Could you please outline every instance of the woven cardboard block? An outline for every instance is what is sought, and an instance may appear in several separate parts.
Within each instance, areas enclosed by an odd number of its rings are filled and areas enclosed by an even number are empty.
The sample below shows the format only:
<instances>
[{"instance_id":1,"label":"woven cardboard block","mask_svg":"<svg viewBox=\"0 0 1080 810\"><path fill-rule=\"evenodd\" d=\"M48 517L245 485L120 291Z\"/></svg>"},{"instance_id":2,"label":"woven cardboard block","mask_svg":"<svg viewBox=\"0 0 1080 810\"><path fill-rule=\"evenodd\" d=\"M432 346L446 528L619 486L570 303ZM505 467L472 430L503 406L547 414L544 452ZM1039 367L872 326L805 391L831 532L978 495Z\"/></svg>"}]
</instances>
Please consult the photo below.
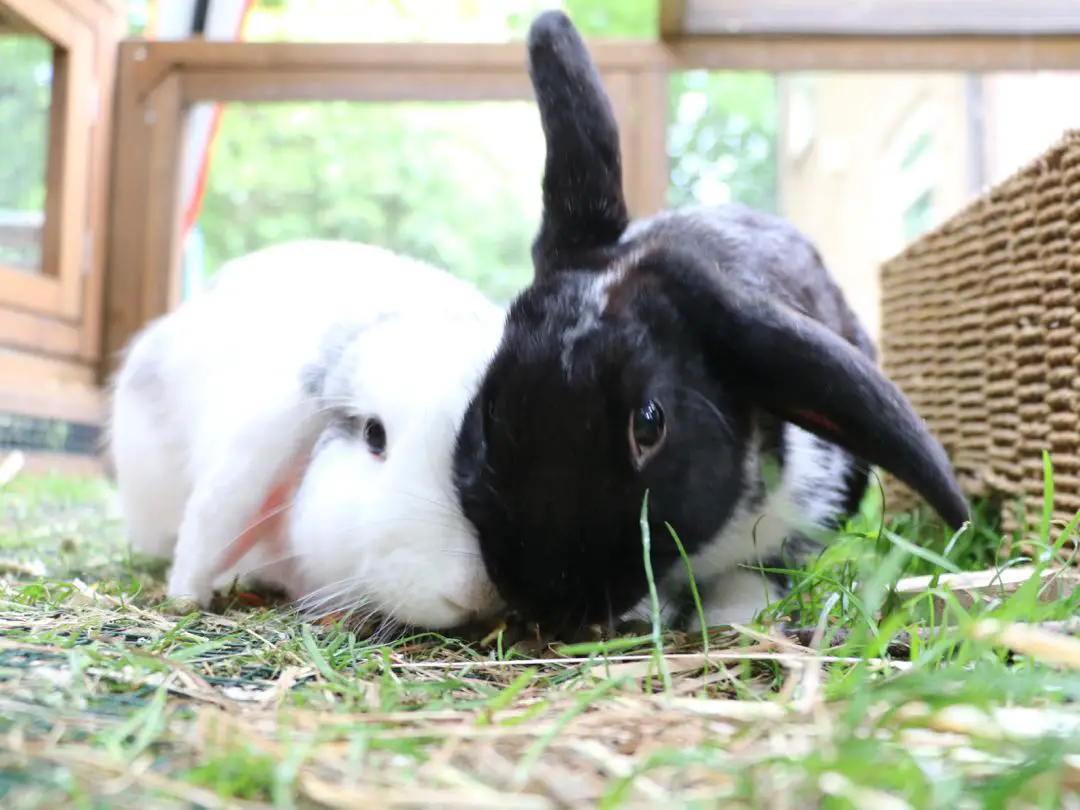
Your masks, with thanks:
<instances>
[{"instance_id":1,"label":"woven cardboard block","mask_svg":"<svg viewBox=\"0 0 1080 810\"><path fill-rule=\"evenodd\" d=\"M1055 520L1069 521L1080 507L1080 214L1080 132L1070 131L1050 149L885 264L881 269L883 370L900 386L948 452L963 486L970 496L994 494L1022 502L1029 519L1040 520L1044 490L1042 451L1050 451L1055 473ZM886 475L888 508L908 508L918 500L905 486ZM1007 510L1007 529L1021 528L1013 512Z\"/></svg>"}]
</instances>

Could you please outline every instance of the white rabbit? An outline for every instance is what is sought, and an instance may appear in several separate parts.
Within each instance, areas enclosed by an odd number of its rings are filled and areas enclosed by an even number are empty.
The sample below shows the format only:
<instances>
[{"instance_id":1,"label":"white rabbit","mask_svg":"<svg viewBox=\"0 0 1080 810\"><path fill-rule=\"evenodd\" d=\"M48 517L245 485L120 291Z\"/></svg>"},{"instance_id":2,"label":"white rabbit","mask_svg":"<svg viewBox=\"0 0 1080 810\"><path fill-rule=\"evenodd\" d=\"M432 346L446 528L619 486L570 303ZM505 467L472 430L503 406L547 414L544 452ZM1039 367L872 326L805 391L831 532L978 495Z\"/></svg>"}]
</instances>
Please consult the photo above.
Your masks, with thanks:
<instances>
[{"instance_id":1,"label":"white rabbit","mask_svg":"<svg viewBox=\"0 0 1080 810\"><path fill-rule=\"evenodd\" d=\"M394 622L433 628L451 627L497 609L500 603L481 564L474 527L464 518L451 479L451 459L460 421L501 335L505 312L467 283L429 265L373 246L345 242L299 241L263 249L226 264L205 291L148 325L132 339L114 380L109 446L122 512L133 547L146 554L173 557L166 594L207 606L215 586L237 575L253 575L324 614L363 606ZM274 498L293 506L282 516L245 531L254 521L271 516Z\"/></svg>"}]
</instances>

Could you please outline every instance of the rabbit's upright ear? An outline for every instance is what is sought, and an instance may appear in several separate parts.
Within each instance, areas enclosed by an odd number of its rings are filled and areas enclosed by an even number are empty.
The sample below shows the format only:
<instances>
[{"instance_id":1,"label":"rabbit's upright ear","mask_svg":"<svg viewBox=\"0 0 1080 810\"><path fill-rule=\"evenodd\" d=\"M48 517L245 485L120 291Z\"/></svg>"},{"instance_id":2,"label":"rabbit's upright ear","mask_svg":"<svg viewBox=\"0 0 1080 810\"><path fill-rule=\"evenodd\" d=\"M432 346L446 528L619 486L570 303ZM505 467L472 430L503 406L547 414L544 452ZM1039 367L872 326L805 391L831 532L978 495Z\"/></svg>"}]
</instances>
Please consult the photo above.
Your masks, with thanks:
<instances>
[{"instance_id":1,"label":"rabbit's upright ear","mask_svg":"<svg viewBox=\"0 0 1080 810\"><path fill-rule=\"evenodd\" d=\"M550 10L535 17L527 35L528 67L546 141L546 157L542 184L543 208L541 227L531 246L536 277L573 267L576 260L586 252L616 244L629 222L622 181L619 132L612 107L585 43L565 13Z\"/></svg>"},{"instance_id":2,"label":"rabbit's upright ear","mask_svg":"<svg viewBox=\"0 0 1080 810\"><path fill-rule=\"evenodd\" d=\"M745 395L751 403L840 446L869 462L888 470L922 496L956 530L969 518L969 509L945 453L901 391L860 351L817 321L756 291L748 290L718 274L703 273L691 264L670 259L660 279L683 319L699 337L712 366L736 392Z\"/></svg>"}]
</instances>

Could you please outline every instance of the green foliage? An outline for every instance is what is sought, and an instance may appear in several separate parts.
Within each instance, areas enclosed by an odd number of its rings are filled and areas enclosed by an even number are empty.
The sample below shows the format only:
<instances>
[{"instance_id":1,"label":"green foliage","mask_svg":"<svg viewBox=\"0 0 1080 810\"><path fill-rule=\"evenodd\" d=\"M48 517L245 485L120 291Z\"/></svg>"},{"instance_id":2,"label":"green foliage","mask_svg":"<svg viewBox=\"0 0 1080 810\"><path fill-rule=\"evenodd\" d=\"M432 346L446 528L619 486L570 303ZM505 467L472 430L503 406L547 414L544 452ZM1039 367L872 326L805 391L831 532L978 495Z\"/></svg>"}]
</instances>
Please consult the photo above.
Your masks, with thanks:
<instances>
[{"instance_id":1,"label":"green foliage","mask_svg":"<svg viewBox=\"0 0 1080 810\"><path fill-rule=\"evenodd\" d=\"M629 39L638 38L655 39L659 32L659 0L637 0L630 2L623 0L564 0L562 7L574 22L576 27L587 37Z\"/></svg>"},{"instance_id":2,"label":"green foliage","mask_svg":"<svg viewBox=\"0 0 1080 810\"><path fill-rule=\"evenodd\" d=\"M669 204L676 206L694 202L715 203L731 199L768 212L778 211L776 146L777 114L775 78L771 74L743 72L708 73L704 70L672 75L669 93L670 102L668 148L670 159Z\"/></svg>"},{"instance_id":3,"label":"green foliage","mask_svg":"<svg viewBox=\"0 0 1080 810\"><path fill-rule=\"evenodd\" d=\"M127 5L128 36L135 37L139 37L144 36L151 11L157 4L156 0L128 0Z\"/></svg>"},{"instance_id":4,"label":"green foliage","mask_svg":"<svg viewBox=\"0 0 1080 810\"><path fill-rule=\"evenodd\" d=\"M472 280L497 299L509 299L529 279L529 243L538 222L539 196L536 192L543 152L534 110L527 104L358 104L344 103L234 105L224 114L214 154L201 219L209 266L216 269L224 260L279 241L312 236L373 242L438 264ZM531 161L519 155L532 140Z\"/></svg>"}]
</instances>

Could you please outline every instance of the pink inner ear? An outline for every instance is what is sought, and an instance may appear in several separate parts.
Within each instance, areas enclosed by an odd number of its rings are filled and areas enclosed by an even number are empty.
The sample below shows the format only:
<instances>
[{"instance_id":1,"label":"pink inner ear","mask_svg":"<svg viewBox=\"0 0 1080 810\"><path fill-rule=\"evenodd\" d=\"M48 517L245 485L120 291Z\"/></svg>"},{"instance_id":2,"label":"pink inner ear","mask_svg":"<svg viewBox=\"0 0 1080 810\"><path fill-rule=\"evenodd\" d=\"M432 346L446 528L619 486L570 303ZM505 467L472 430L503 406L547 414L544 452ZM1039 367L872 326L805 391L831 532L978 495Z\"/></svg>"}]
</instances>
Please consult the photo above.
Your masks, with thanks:
<instances>
[{"instance_id":1,"label":"pink inner ear","mask_svg":"<svg viewBox=\"0 0 1080 810\"><path fill-rule=\"evenodd\" d=\"M230 546L218 567L217 574L230 569L248 554L260 540L271 542L279 555L284 551L280 543L283 536L284 523L288 513L288 505L296 490L307 464L307 458L295 460L288 465L272 487L256 513L239 536Z\"/></svg>"},{"instance_id":2,"label":"pink inner ear","mask_svg":"<svg viewBox=\"0 0 1080 810\"><path fill-rule=\"evenodd\" d=\"M843 433L836 424L821 414L812 411L802 410L795 410L794 415L807 421L815 424L829 432L837 436L843 436Z\"/></svg>"}]
</instances>

